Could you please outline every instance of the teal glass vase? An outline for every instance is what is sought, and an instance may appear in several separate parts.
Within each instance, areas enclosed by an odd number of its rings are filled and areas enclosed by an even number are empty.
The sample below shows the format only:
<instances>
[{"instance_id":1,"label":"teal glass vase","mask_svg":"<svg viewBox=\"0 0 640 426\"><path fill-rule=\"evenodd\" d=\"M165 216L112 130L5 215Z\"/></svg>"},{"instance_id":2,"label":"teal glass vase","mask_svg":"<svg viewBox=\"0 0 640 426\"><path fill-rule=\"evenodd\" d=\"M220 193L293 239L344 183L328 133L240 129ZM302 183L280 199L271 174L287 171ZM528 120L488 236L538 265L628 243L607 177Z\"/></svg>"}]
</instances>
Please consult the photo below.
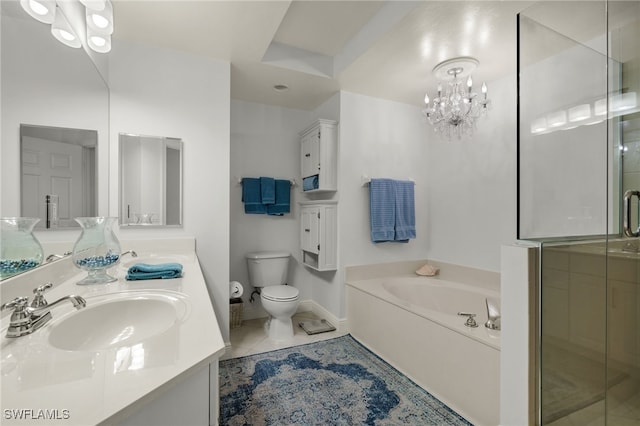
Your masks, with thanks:
<instances>
[{"instance_id":1,"label":"teal glass vase","mask_svg":"<svg viewBox=\"0 0 640 426\"><path fill-rule=\"evenodd\" d=\"M116 281L118 279L106 273L108 269L114 266L119 262L121 250L120 244L114 232L114 227L117 222L117 218L113 217L82 217L74 219L82 227L82 232L74 246L72 254L72 260L75 266L88 272L87 276L76 284L80 285L99 284L104 284Z\"/></svg>"},{"instance_id":2,"label":"teal glass vase","mask_svg":"<svg viewBox=\"0 0 640 426\"><path fill-rule=\"evenodd\" d=\"M0 218L0 235L1 239L0 246L0 279L7 278L29 270L34 268L42 263L44 255L43 249L40 243L33 234L33 230L35 226L40 220L39 218L9 217L7 218Z\"/></svg>"}]
</instances>

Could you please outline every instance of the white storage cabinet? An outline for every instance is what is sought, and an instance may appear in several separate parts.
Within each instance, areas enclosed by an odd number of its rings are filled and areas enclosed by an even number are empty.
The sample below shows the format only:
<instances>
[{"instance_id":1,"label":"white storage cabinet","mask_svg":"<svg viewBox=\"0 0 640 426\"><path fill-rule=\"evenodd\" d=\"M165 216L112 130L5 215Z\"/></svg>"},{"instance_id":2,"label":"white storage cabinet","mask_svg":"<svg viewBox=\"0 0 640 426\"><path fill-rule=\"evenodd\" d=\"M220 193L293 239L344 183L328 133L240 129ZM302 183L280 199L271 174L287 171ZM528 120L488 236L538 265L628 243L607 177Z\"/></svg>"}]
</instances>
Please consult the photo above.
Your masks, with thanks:
<instances>
[{"instance_id":1,"label":"white storage cabinet","mask_svg":"<svg viewBox=\"0 0 640 426\"><path fill-rule=\"evenodd\" d=\"M302 263L306 266L319 271L324 271L337 270L337 202L327 201L320 202L304 202L300 203L301 217L301 241Z\"/></svg>"},{"instance_id":2,"label":"white storage cabinet","mask_svg":"<svg viewBox=\"0 0 640 426\"><path fill-rule=\"evenodd\" d=\"M301 143L301 174L303 179L309 177L317 176L318 182L317 188L305 190L303 185L303 192L307 193L316 192L337 191L337 122L329 120L319 119L310 127L300 133Z\"/></svg>"}]
</instances>

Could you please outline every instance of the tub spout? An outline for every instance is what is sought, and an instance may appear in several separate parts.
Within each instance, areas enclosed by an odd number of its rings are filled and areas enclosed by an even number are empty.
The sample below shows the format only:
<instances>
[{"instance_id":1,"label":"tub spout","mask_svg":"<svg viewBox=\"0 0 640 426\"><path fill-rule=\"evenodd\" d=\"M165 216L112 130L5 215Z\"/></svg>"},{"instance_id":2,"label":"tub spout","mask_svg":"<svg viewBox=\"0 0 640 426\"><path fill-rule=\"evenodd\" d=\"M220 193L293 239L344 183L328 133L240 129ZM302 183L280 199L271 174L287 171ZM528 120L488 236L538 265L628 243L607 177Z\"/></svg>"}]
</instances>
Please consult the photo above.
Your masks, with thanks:
<instances>
[{"instance_id":1,"label":"tub spout","mask_svg":"<svg viewBox=\"0 0 640 426\"><path fill-rule=\"evenodd\" d=\"M499 305L498 301L492 298L486 298L486 303L487 309L488 319L485 324L486 328L494 330L501 330L501 317L499 309Z\"/></svg>"}]
</instances>

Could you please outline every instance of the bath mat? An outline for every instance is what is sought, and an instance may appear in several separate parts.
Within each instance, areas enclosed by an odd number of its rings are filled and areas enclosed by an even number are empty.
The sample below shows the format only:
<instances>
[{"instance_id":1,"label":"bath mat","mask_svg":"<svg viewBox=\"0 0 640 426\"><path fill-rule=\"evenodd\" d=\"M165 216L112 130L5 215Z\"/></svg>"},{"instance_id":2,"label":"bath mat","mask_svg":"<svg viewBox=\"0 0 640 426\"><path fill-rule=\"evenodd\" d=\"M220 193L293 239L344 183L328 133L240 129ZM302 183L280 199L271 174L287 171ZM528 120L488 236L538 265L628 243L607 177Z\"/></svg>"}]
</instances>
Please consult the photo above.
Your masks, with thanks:
<instances>
[{"instance_id":1,"label":"bath mat","mask_svg":"<svg viewBox=\"0 0 640 426\"><path fill-rule=\"evenodd\" d=\"M470 423L356 341L349 334L338 338L220 362L220 425L470 425Z\"/></svg>"},{"instance_id":2,"label":"bath mat","mask_svg":"<svg viewBox=\"0 0 640 426\"><path fill-rule=\"evenodd\" d=\"M311 320L300 322L298 325L309 335L317 334L325 332L335 331L337 329L330 323L324 319L318 320Z\"/></svg>"}]
</instances>

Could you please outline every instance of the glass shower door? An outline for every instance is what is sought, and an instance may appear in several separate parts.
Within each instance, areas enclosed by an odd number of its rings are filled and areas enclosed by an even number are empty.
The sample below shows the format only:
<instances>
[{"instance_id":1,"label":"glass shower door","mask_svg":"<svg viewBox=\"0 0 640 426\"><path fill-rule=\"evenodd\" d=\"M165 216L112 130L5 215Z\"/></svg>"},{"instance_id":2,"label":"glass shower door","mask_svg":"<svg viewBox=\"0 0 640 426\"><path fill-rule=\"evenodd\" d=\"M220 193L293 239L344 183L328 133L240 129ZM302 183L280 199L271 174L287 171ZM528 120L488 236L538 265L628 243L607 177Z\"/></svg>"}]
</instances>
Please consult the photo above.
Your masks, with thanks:
<instances>
[{"instance_id":1,"label":"glass shower door","mask_svg":"<svg viewBox=\"0 0 640 426\"><path fill-rule=\"evenodd\" d=\"M621 229L622 195L627 189L640 190L640 132L638 100L640 92L640 1L615 2L603 0L584 2L538 2L518 15L518 92L519 96L518 169L518 238L538 241L540 245L540 277L538 290L537 371L537 423L547 425L613 425L640 424L640 239L624 237ZM638 202L633 198L631 226L634 231L638 228Z\"/></svg>"},{"instance_id":2,"label":"glass shower door","mask_svg":"<svg viewBox=\"0 0 640 426\"><path fill-rule=\"evenodd\" d=\"M607 364L606 425L640 425L640 301L640 239L635 236L630 238L610 238L607 256ZM622 157L620 178L621 191L640 191L640 116L638 105L640 97L640 2L608 2L609 61L610 67L609 85L611 89L609 104L610 125L619 132L619 151ZM636 235L639 226L637 198L633 197L629 219L631 232Z\"/></svg>"}]
</instances>

